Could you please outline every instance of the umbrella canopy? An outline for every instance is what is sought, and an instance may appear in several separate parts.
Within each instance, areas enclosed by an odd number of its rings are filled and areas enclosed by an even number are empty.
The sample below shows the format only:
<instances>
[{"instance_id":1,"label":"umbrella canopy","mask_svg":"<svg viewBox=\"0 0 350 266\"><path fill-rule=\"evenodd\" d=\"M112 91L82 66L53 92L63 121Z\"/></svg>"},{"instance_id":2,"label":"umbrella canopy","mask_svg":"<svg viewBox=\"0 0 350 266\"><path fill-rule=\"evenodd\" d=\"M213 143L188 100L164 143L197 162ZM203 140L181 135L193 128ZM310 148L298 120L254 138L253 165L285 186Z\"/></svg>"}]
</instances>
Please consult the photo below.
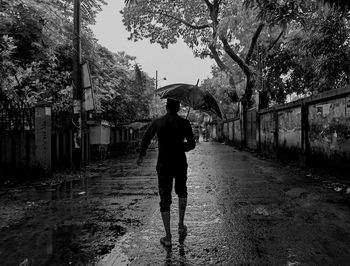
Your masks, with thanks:
<instances>
[{"instance_id":1,"label":"umbrella canopy","mask_svg":"<svg viewBox=\"0 0 350 266\"><path fill-rule=\"evenodd\" d=\"M159 94L162 99L171 99L176 100L187 106L188 106L196 110L200 110L212 114L214 114L223 119L223 114L219 104L216 100L213 95L206 91L201 90L198 86L189 84L183 84L179 83L177 84L173 84L162 87L156 90L156 93Z\"/></svg>"}]
</instances>

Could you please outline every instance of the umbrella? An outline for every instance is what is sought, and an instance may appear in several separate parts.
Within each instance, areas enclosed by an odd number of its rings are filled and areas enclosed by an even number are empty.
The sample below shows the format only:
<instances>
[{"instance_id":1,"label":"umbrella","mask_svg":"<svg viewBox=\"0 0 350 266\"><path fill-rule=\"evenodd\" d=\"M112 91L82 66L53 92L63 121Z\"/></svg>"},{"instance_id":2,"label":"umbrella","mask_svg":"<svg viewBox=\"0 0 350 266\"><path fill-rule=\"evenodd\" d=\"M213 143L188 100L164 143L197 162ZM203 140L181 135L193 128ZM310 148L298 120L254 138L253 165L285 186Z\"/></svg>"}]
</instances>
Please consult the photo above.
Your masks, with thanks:
<instances>
[{"instance_id":1,"label":"umbrella","mask_svg":"<svg viewBox=\"0 0 350 266\"><path fill-rule=\"evenodd\" d=\"M188 106L196 110L200 110L206 112L210 114L214 114L223 119L223 114L219 104L216 100L213 95L212 95L207 91L202 91L199 87L195 85L178 83L179 84L173 84L162 87L156 90L156 93L159 94L162 99L171 99L176 100L187 106Z\"/></svg>"}]
</instances>

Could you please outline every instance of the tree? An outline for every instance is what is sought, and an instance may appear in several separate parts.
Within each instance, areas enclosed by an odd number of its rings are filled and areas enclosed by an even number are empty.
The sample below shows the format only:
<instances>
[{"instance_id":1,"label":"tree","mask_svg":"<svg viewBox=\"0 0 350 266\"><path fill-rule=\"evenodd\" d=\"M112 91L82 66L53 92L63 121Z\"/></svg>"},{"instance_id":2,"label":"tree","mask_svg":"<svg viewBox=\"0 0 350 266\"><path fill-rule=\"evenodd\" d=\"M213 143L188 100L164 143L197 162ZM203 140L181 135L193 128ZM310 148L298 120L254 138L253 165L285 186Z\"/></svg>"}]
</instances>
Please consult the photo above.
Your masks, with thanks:
<instances>
[{"instance_id":1,"label":"tree","mask_svg":"<svg viewBox=\"0 0 350 266\"><path fill-rule=\"evenodd\" d=\"M73 0L65 1L33 0L5 0L1 2L0 16L1 20L0 27L0 105L4 108L10 108L13 114L19 108L28 110L39 101L45 101L50 102L55 110L72 110L72 80L71 76L72 68L72 28ZM85 0L82 6L82 52L83 62L88 62L91 70L95 101L100 115L118 122L123 122L147 116L148 112L147 98L148 92L153 85L150 78L139 69L139 73L135 77L134 68L136 58L128 55L123 52L114 53L99 45L89 25L95 22L95 17L104 1L100 0Z\"/></svg>"},{"instance_id":2,"label":"tree","mask_svg":"<svg viewBox=\"0 0 350 266\"><path fill-rule=\"evenodd\" d=\"M317 6L316 8L307 10L303 12L302 23L295 21L291 23L282 40L269 55L265 57L264 76L263 78L266 85L264 93L266 93L268 98L274 102L281 103L285 102L287 95L293 94L303 96L341 87L349 83L349 68L350 51L348 45L350 36L349 27L349 22L346 13L338 9Z\"/></svg>"},{"instance_id":3,"label":"tree","mask_svg":"<svg viewBox=\"0 0 350 266\"><path fill-rule=\"evenodd\" d=\"M298 18L299 7L303 5L300 0L297 6L289 1L279 1L270 5L266 4L262 5L254 1L221 1L217 0L175 1L148 1L135 1L124 9L123 13L125 26L130 33L130 38L136 41L147 37L153 43L158 43L164 48L176 42L178 38L182 38L189 47L193 49L195 56L204 57L208 56L214 59L220 70L226 73L229 80L231 89L229 93L230 99L234 101L241 100L245 109L250 105L256 81L260 80L261 72L259 68L259 56L256 48L266 46L269 52L280 41L285 32L287 23L293 18ZM244 94L240 94L236 84L241 82L242 73L245 78ZM267 4L274 1L262 1Z\"/></svg>"},{"instance_id":4,"label":"tree","mask_svg":"<svg viewBox=\"0 0 350 266\"><path fill-rule=\"evenodd\" d=\"M245 5L247 9L256 9L256 17L268 25L261 33L255 49L252 54L251 65L256 71L255 77L256 89L260 91L260 107L264 108L271 102L283 103L288 95L296 94L302 96L344 86L349 79L349 45L348 11L325 6L316 1L287 0L283 1L262 1L246 0ZM235 80L239 82L239 73L232 64L229 68L235 75ZM229 62L223 56L223 61L227 66ZM218 76L214 74L213 82ZM273 39L268 35L274 35ZM218 83L215 87L220 88Z\"/></svg>"}]
</instances>

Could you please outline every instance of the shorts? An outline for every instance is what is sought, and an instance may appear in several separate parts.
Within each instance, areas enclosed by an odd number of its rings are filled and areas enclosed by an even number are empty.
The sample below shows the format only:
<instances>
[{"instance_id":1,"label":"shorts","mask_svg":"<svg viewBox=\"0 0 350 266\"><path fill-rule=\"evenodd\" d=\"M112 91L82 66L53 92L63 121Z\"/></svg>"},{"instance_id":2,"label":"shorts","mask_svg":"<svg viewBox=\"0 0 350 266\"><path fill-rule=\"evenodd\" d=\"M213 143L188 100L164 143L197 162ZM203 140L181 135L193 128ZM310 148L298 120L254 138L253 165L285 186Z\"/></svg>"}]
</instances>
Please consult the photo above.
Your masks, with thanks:
<instances>
[{"instance_id":1,"label":"shorts","mask_svg":"<svg viewBox=\"0 0 350 266\"><path fill-rule=\"evenodd\" d=\"M178 196L180 198L187 198L187 171L184 172L180 174L172 174L174 175L159 173L158 171L158 184L160 199L160 210L161 212L165 212L170 211L170 206L172 202L172 194L173 180L175 180L175 192Z\"/></svg>"}]
</instances>

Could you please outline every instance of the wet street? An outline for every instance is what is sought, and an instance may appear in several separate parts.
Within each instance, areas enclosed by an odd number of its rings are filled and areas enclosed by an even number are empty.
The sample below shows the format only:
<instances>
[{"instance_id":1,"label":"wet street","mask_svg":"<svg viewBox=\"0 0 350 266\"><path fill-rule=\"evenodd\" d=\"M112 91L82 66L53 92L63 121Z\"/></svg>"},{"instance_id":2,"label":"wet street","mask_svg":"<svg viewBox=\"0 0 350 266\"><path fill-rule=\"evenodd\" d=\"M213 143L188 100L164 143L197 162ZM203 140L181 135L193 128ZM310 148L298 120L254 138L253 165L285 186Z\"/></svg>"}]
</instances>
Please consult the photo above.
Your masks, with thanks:
<instances>
[{"instance_id":1,"label":"wet street","mask_svg":"<svg viewBox=\"0 0 350 266\"><path fill-rule=\"evenodd\" d=\"M172 222L173 245L171 249L165 249L159 243L159 238L164 235L159 209L155 166L156 162L156 150L150 151L141 167L136 166L136 154L92 164L83 175L72 175L66 182L41 183L30 187L5 188L0 190L0 265L7 265L286 265L350 265L350 191L345 185L324 179L314 174L269 160L265 160L254 155L219 143L203 142L198 144L195 150L188 153L188 204L185 222L188 227L188 235L183 244L178 244L177 227L178 212L176 194L173 195Z\"/></svg>"}]
</instances>

